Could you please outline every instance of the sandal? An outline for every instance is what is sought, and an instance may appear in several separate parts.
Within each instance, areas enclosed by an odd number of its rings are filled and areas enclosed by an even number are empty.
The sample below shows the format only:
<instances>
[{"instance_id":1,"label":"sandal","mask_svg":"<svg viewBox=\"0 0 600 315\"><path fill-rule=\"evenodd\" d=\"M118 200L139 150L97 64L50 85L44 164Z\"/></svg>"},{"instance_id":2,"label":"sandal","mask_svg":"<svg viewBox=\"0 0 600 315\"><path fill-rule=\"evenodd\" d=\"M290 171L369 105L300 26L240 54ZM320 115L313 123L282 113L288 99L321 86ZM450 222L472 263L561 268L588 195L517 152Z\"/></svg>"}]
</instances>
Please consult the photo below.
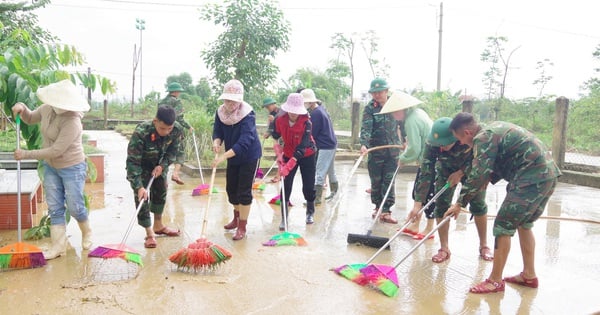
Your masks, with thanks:
<instances>
[{"instance_id":1,"label":"sandal","mask_svg":"<svg viewBox=\"0 0 600 315\"><path fill-rule=\"evenodd\" d=\"M432 261L435 263L441 263L449 259L451 255L450 251L446 249L442 248L440 248L437 253L436 255L432 256Z\"/></svg>"},{"instance_id":2,"label":"sandal","mask_svg":"<svg viewBox=\"0 0 600 315\"><path fill-rule=\"evenodd\" d=\"M180 234L180 230L178 230L172 229L166 226L164 226L161 230L153 232L157 235L165 235L171 237L179 236Z\"/></svg>"},{"instance_id":3,"label":"sandal","mask_svg":"<svg viewBox=\"0 0 600 315\"><path fill-rule=\"evenodd\" d=\"M407 228L406 228L401 231L402 235L403 234L411 237L419 233L414 231L413 231Z\"/></svg>"},{"instance_id":4,"label":"sandal","mask_svg":"<svg viewBox=\"0 0 600 315\"><path fill-rule=\"evenodd\" d=\"M171 179L173 181L180 185L184 185L184 183L178 176L176 177L177 176L172 176Z\"/></svg>"},{"instance_id":5,"label":"sandal","mask_svg":"<svg viewBox=\"0 0 600 315\"><path fill-rule=\"evenodd\" d=\"M481 258L486 261L492 261L494 257L493 256L489 247L488 246L484 246L479 248L480 258Z\"/></svg>"},{"instance_id":6,"label":"sandal","mask_svg":"<svg viewBox=\"0 0 600 315\"><path fill-rule=\"evenodd\" d=\"M507 282L532 288L537 288L539 283L538 284L538 279L537 277L528 279L524 277L523 273L521 272L520 274L515 276L510 277L506 277L503 279L506 283Z\"/></svg>"},{"instance_id":7,"label":"sandal","mask_svg":"<svg viewBox=\"0 0 600 315\"><path fill-rule=\"evenodd\" d=\"M489 278L475 286L470 288L469 293L482 294L493 293L500 292L504 292L505 290L505 283L504 281L498 282L489 279ZM489 288L488 285L489 284L493 285L493 288Z\"/></svg>"},{"instance_id":8,"label":"sandal","mask_svg":"<svg viewBox=\"0 0 600 315\"><path fill-rule=\"evenodd\" d=\"M380 218L379 218L381 222L385 223L396 224L399 222L391 216L391 213L387 212L382 214L381 214Z\"/></svg>"},{"instance_id":9,"label":"sandal","mask_svg":"<svg viewBox=\"0 0 600 315\"><path fill-rule=\"evenodd\" d=\"M411 237L415 240L421 240L425 238L426 234L418 233L414 235ZM427 239L429 240L434 239L434 234L431 234Z\"/></svg>"},{"instance_id":10,"label":"sandal","mask_svg":"<svg viewBox=\"0 0 600 315\"><path fill-rule=\"evenodd\" d=\"M155 238L153 237L155 236L149 236L145 237L144 247L147 248L155 248L157 247L157 243Z\"/></svg>"}]
</instances>

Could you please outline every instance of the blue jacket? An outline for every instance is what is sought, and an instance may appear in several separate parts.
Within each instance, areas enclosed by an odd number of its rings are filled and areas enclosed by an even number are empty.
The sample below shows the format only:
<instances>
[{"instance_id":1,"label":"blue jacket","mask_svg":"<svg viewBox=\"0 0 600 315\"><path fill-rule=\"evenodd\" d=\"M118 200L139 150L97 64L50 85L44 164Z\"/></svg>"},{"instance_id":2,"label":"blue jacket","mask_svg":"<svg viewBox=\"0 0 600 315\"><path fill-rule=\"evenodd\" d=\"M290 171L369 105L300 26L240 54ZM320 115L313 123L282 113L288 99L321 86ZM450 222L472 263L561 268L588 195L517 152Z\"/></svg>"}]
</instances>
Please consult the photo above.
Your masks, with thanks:
<instances>
[{"instance_id":1,"label":"blue jacket","mask_svg":"<svg viewBox=\"0 0 600 315\"><path fill-rule=\"evenodd\" d=\"M312 134L315 141L318 149L328 150L332 150L336 149L337 145L337 140L330 117L326 111L322 106L319 106L310 112L310 119L312 123Z\"/></svg>"},{"instance_id":2,"label":"blue jacket","mask_svg":"<svg viewBox=\"0 0 600 315\"><path fill-rule=\"evenodd\" d=\"M254 162L262 156L261 142L260 142L256 127L256 120L254 111L252 111L238 123L233 125L224 125L216 113L213 128L213 132L212 139L220 138L225 145L225 151L232 149L236 155L232 158L228 159L228 163L235 165L240 165L252 161Z\"/></svg>"}]
</instances>

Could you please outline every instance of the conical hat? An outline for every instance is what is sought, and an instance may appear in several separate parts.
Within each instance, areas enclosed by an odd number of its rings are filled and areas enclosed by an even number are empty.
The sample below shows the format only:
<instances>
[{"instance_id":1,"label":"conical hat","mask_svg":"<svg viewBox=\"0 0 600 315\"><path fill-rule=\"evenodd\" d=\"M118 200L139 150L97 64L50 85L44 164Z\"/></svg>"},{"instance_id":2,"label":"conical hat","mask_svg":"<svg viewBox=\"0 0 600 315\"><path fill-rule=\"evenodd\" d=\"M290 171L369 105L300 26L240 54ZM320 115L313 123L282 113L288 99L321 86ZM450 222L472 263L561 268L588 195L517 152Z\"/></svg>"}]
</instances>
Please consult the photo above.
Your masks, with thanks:
<instances>
[{"instance_id":1,"label":"conical hat","mask_svg":"<svg viewBox=\"0 0 600 315\"><path fill-rule=\"evenodd\" d=\"M394 112L412 107L422 103L420 100L406 93L399 91L394 91L393 93L384 105L379 114L385 114Z\"/></svg>"},{"instance_id":2,"label":"conical hat","mask_svg":"<svg viewBox=\"0 0 600 315\"><path fill-rule=\"evenodd\" d=\"M89 111L90 107L86 99L79 92L77 88L70 80L66 79L55 83L50 84L47 86L39 88L36 93L37 97L44 103L63 110L81 112L85 112Z\"/></svg>"}]
</instances>

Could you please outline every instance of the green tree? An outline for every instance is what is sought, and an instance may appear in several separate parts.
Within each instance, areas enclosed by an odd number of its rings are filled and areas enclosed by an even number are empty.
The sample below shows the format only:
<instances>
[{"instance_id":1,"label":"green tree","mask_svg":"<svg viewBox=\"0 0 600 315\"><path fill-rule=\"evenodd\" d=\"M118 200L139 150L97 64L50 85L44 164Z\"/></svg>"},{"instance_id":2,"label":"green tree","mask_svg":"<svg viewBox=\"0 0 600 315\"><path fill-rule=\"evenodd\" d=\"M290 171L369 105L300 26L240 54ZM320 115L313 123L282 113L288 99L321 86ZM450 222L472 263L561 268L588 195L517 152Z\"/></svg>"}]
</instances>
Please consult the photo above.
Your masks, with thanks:
<instances>
[{"instance_id":1,"label":"green tree","mask_svg":"<svg viewBox=\"0 0 600 315\"><path fill-rule=\"evenodd\" d=\"M537 62L536 69L539 73L539 77L531 83L539 88L539 92L538 96L541 97L543 92L543 90L549 81L553 79L553 78L548 72L548 68L554 66L554 63L552 62L547 58Z\"/></svg>"},{"instance_id":2,"label":"green tree","mask_svg":"<svg viewBox=\"0 0 600 315\"><path fill-rule=\"evenodd\" d=\"M389 65L385 62L385 58L381 61L375 57L378 52L379 42L379 38L374 30L369 30L362 35L361 41L361 45L366 56L374 79L376 77L388 78L389 76L388 69L389 71Z\"/></svg>"},{"instance_id":3,"label":"green tree","mask_svg":"<svg viewBox=\"0 0 600 315\"><path fill-rule=\"evenodd\" d=\"M164 86L166 91L167 88L170 83L176 82L180 84L185 91L184 92L191 95L196 95L196 92L191 75L187 72L184 72L178 75L171 75L167 77L166 82Z\"/></svg>"},{"instance_id":4,"label":"green tree","mask_svg":"<svg viewBox=\"0 0 600 315\"><path fill-rule=\"evenodd\" d=\"M593 77L583 83L583 88L589 90L587 91L591 92L599 88L600 88L600 79L597 77ZM600 45L598 45L592 55L595 60L600 61ZM599 72L600 74L600 68L596 67L595 69L594 67L594 73L598 74Z\"/></svg>"},{"instance_id":5,"label":"green tree","mask_svg":"<svg viewBox=\"0 0 600 315\"><path fill-rule=\"evenodd\" d=\"M289 22L284 19L283 13L272 1L264 0L227 0L220 4L206 4L201 11L201 20L211 21L216 25L221 26L224 30L215 41L209 44L207 49L203 50L201 54L206 65L213 71L216 81L221 85L233 78L243 81L250 105L258 103L265 91L267 86L273 82L280 70L274 63L274 59L278 51L286 51L288 47Z\"/></svg>"},{"instance_id":6,"label":"green tree","mask_svg":"<svg viewBox=\"0 0 600 315\"><path fill-rule=\"evenodd\" d=\"M51 0L40 0L28 2L24 1L15 3L3 1L0 5L0 28L3 30L0 34L0 51L8 47L20 47L27 46L31 44L41 44L55 41L57 38L50 33L39 26L37 16L33 11L37 9L42 8L49 4Z\"/></svg>"}]
</instances>

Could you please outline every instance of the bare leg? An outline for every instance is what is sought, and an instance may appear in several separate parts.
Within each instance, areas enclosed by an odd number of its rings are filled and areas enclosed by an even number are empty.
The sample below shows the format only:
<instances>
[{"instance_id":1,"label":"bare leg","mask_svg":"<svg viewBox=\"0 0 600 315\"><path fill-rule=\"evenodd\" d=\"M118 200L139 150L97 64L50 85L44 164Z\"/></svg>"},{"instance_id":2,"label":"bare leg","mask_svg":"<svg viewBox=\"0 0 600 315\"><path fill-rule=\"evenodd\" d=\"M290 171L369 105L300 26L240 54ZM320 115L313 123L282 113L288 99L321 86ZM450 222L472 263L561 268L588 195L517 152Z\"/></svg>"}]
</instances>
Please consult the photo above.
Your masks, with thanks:
<instances>
[{"instance_id":1,"label":"bare leg","mask_svg":"<svg viewBox=\"0 0 600 315\"><path fill-rule=\"evenodd\" d=\"M524 268L523 269L523 275L528 279L536 278L535 265L535 238L531 230L532 229L525 229L519 226L518 231L519 237L522 256Z\"/></svg>"},{"instance_id":2,"label":"bare leg","mask_svg":"<svg viewBox=\"0 0 600 315\"><path fill-rule=\"evenodd\" d=\"M491 281L501 282L503 278L502 276L503 272L511 246L511 236L506 235L502 235L497 237L496 236L494 252L494 257L492 271L489 278Z\"/></svg>"},{"instance_id":3,"label":"bare leg","mask_svg":"<svg viewBox=\"0 0 600 315\"><path fill-rule=\"evenodd\" d=\"M449 228L450 224L444 224L438 229L438 233L440 240L440 247L443 249L449 250ZM440 224L443 220L443 218L436 218L437 224ZM433 219L431 220L427 220L429 221L433 221Z\"/></svg>"},{"instance_id":4,"label":"bare leg","mask_svg":"<svg viewBox=\"0 0 600 315\"><path fill-rule=\"evenodd\" d=\"M177 163L175 163L173 173L171 179L177 183L177 184L182 185L185 183L181 180L180 175L181 164Z\"/></svg>"}]
</instances>

